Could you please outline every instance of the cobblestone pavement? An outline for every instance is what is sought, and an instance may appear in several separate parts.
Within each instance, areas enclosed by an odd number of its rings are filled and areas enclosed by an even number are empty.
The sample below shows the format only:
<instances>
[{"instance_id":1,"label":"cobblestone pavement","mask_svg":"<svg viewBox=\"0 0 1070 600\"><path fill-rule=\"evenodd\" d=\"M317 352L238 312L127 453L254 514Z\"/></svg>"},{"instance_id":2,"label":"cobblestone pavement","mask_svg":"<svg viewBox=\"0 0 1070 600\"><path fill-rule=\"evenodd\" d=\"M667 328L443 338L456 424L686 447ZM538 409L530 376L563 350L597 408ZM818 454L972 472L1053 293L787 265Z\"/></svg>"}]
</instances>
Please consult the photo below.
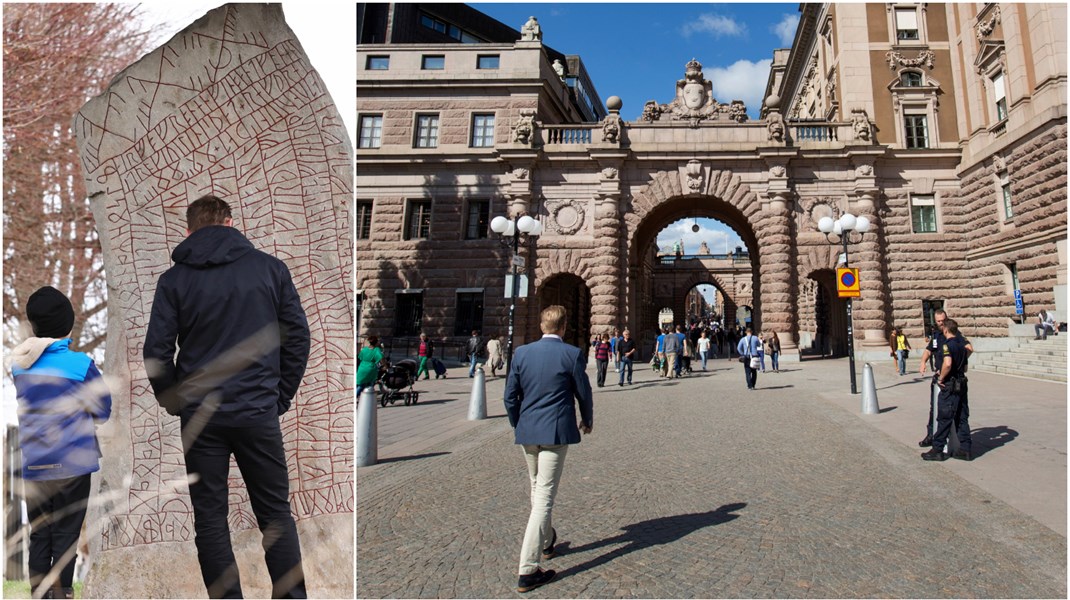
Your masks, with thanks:
<instances>
[{"instance_id":1,"label":"cobblestone pavement","mask_svg":"<svg viewBox=\"0 0 1070 600\"><path fill-rule=\"evenodd\" d=\"M762 597L1067 597L1066 538L957 474L983 467L985 456L972 462L924 463L913 448L827 399L825 380L839 365L785 364L785 373L760 375L758 391L746 391L740 364L721 360L712 371L673 381L654 381L648 369L637 371L636 386L595 389L595 431L570 449L554 513L561 554L543 566L559 571L556 581L524 596L629 598ZM450 408L464 420L470 379L438 385L442 401L432 405L381 409L380 422L396 429L389 441L393 456L380 455L381 463L357 472L357 597L515 597L517 560L527 515L527 479L523 458L501 409L501 380L488 383L489 420L460 426L440 412L437 418L457 435L424 443L414 435L406 453L399 419L416 422L415 430L427 430L432 412ZM1065 408L1062 432L1063 510L1065 515Z\"/></svg>"}]
</instances>

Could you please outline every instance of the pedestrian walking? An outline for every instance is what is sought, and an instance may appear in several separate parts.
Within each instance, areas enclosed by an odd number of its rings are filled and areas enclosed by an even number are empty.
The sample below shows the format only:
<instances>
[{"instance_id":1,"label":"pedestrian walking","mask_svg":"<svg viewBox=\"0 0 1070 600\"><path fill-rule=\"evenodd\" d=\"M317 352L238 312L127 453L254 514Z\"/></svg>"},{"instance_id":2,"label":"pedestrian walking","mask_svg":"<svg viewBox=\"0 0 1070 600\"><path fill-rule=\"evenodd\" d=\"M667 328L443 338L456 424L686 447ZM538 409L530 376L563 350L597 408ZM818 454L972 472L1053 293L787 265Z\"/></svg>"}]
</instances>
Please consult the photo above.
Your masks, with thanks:
<instances>
[{"instance_id":1,"label":"pedestrian walking","mask_svg":"<svg viewBox=\"0 0 1070 600\"><path fill-rule=\"evenodd\" d=\"M311 344L307 320L288 268L282 261L259 250L232 225L231 208L218 197L207 195L191 203L187 210L187 237L171 254L176 264L162 274L157 285L144 344L145 367L156 399L169 415L179 416L194 519L195 539L203 581L211 598L241 598L242 594L237 565L232 552L228 519L230 464L233 454L247 487L253 511L263 538L266 566L272 582L272 598L306 598L306 592L299 541L289 498L289 476L279 417L289 409L304 374Z\"/></svg>"},{"instance_id":2,"label":"pedestrian walking","mask_svg":"<svg viewBox=\"0 0 1070 600\"><path fill-rule=\"evenodd\" d=\"M765 342L763 334L759 333L758 338L759 342L757 350L757 354L759 359L760 367L760 373L766 373L765 362Z\"/></svg>"},{"instance_id":3,"label":"pedestrian walking","mask_svg":"<svg viewBox=\"0 0 1070 600\"><path fill-rule=\"evenodd\" d=\"M620 366L619 353L617 349L617 345L621 340L621 334L619 329L615 329L613 335L610 340L611 348L611 356L613 357L615 372L620 373Z\"/></svg>"},{"instance_id":4,"label":"pedestrian walking","mask_svg":"<svg viewBox=\"0 0 1070 600\"><path fill-rule=\"evenodd\" d=\"M632 375L633 363L638 347L636 343L631 337L630 330L624 329L621 340L617 346L619 361L621 366L619 382L618 386L623 386L626 380L628 385L632 385Z\"/></svg>"},{"instance_id":5,"label":"pedestrian walking","mask_svg":"<svg viewBox=\"0 0 1070 600\"><path fill-rule=\"evenodd\" d=\"M371 335L366 338L365 347L360 350L357 357L356 396L358 400L364 388L372 386L377 382L380 364L384 356L382 350L379 346L379 336Z\"/></svg>"},{"instance_id":6,"label":"pedestrian walking","mask_svg":"<svg viewBox=\"0 0 1070 600\"><path fill-rule=\"evenodd\" d=\"M610 338L608 334L602 334L600 341L595 344L595 355L597 379L597 385L599 388L604 387L608 365L611 354Z\"/></svg>"},{"instance_id":7,"label":"pedestrian walking","mask_svg":"<svg viewBox=\"0 0 1070 600\"><path fill-rule=\"evenodd\" d=\"M906 361L909 356L910 345L909 341L902 331L900 327L896 326L893 331L889 341L892 353L892 357L896 359L899 375L903 377L906 373Z\"/></svg>"},{"instance_id":8,"label":"pedestrian walking","mask_svg":"<svg viewBox=\"0 0 1070 600\"><path fill-rule=\"evenodd\" d=\"M781 350L778 334L775 330L769 330L766 338L767 350L771 360L771 365L774 372L779 374L779 357Z\"/></svg>"},{"instance_id":9,"label":"pedestrian walking","mask_svg":"<svg viewBox=\"0 0 1070 600\"><path fill-rule=\"evenodd\" d=\"M483 341L479 334L479 331L473 330L471 335L466 344L466 353L469 359L470 363L469 377L473 379L478 358L480 357L483 346Z\"/></svg>"},{"instance_id":10,"label":"pedestrian walking","mask_svg":"<svg viewBox=\"0 0 1070 600\"><path fill-rule=\"evenodd\" d=\"M960 446L951 457L968 461L972 460L967 391L966 366L968 354L965 339L960 336L957 324L953 319L946 318L940 327L945 341L941 350L942 365L936 377L936 384L940 390L938 400L937 428L933 435L932 448L920 456L926 461L942 461L948 458L943 449L953 425L956 430Z\"/></svg>"},{"instance_id":11,"label":"pedestrian walking","mask_svg":"<svg viewBox=\"0 0 1070 600\"><path fill-rule=\"evenodd\" d=\"M707 360L708 360L711 343L709 338L704 330L700 335L697 345L702 367L702 371L707 371Z\"/></svg>"},{"instance_id":12,"label":"pedestrian walking","mask_svg":"<svg viewBox=\"0 0 1070 600\"><path fill-rule=\"evenodd\" d=\"M110 418L112 402L108 388L93 360L87 355L70 349L75 314L70 300L59 290L46 285L31 294L26 305L26 317L34 333L14 348L9 358L18 406L18 429L24 496L30 529L28 565L31 591L34 598L73 598L76 547L84 520L91 486L91 473L99 470L100 447L95 427Z\"/></svg>"},{"instance_id":13,"label":"pedestrian walking","mask_svg":"<svg viewBox=\"0 0 1070 600\"><path fill-rule=\"evenodd\" d=\"M687 352L686 351L686 343L687 337L684 331L683 325L677 325L675 334L679 343L679 349L675 366L675 377L681 377L683 370L683 368L686 363Z\"/></svg>"},{"instance_id":14,"label":"pedestrian walking","mask_svg":"<svg viewBox=\"0 0 1070 600\"><path fill-rule=\"evenodd\" d=\"M497 337L491 337L486 344L488 359L492 375L496 377L496 371L504 368L504 361L502 349L502 341Z\"/></svg>"},{"instance_id":15,"label":"pedestrian walking","mask_svg":"<svg viewBox=\"0 0 1070 600\"><path fill-rule=\"evenodd\" d=\"M760 365L758 357L758 348L760 345L758 338L752 334L752 330L748 326L745 336L739 340L736 349L744 366L747 386L749 390L755 389L757 378L757 370Z\"/></svg>"},{"instance_id":16,"label":"pedestrian walking","mask_svg":"<svg viewBox=\"0 0 1070 600\"><path fill-rule=\"evenodd\" d=\"M669 328L664 335L663 348L665 356L665 365L663 368L663 374L669 378L675 378L678 376L677 369L677 362L678 356L682 348L680 337Z\"/></svg>"},{"instance_id":17,"label":"pedestrian walking","mask_svg":"<svg viewBox=\"0 0 1070 600\"><path fill-rule=\"evenodd\" d=\"M505 406L510 424L515 429L515 443L522 445L530 481L530 511L521 550L517 591L524 593L550 582L556 575L555 571L540 569L541 562L554 558L557 535L552 523L552 511L569 445L581 442L581 433L591 434L593 426L593 399L582 350L561 341L566 328L566 309L559 305L554 305L542 310L540 327L544 335L539 341L518 348L509 367L510 371L505 390ZM577 400L582 419L577 426L576 407Z\"/></svg>"},{"instance_id":18,"label":"pedestrian walking","mask_svg":"<svg viewBox=\"0 0 1070 600\"><path fill-rule=\"evenodd\" d=\"M417 380L420 378L421 372L424 376L424 380L429 379L429 371L428 366L433 357L433 343L425 333L421 333L418 349L419 364L416 375Z\"/></svg>"},{"instance_id":19,"label":"pedestrian walking","mask_svg":"<svg viewBox=\"0 0 1070 600\"><path fill-rule=\"evenodd\" d=\"M666 377L667 359L664 350L665 339L668 333L667 329L662 328L659 333L656 339L656 348L655 352L657 360L658 370L662 377Z\"/></svg>"}]
</instances>

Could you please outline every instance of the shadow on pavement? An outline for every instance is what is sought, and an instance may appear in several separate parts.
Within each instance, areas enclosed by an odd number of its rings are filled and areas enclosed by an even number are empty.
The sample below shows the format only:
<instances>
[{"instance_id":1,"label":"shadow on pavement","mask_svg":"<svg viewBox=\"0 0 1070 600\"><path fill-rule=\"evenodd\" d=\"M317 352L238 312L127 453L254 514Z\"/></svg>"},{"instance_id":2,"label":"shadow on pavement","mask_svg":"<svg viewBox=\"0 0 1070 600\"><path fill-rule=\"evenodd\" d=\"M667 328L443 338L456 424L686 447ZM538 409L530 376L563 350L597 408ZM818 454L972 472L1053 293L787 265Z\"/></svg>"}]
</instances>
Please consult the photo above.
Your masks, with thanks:
<instances>
[{"instance_id":1,"label":"shadow on pavement","mask_svg":"<svg viewBox=\"0 0 1070 600\"><path fill-rule=\"evenodd\" d=\"M394 462L399 462L441 456L451 454L448 452L435 452L433 453L429 453L407 456L389 458L378 460L376 464L382 464Z\"/></svg>"},{"instance_id":2,"label":"shadow on pavement","mask_svg":"<svg viewBox=\"0 0 1070 600\"><path fill-rule=\"evenodd\" d=\"M741 510L746 507L747 503L735 503L722 506L712 511L657 518L625 526L622 534L585 545L572 547L566 543L559 544L562 553L579 553L624 543L628 545L618 549L614 549L588 561L564 570L558 574L557 579L564 579L570 575L592 569L633 552L660 545L672 543L700 529L728 522L740 517L730 513Z\"/></svg>"},{"instance_id":3,"label":"shadow on pavement","mask_svg":"<svg viewBox=\"0 0 1070 600\"><path fill-rule=\"evenodd\" d=\"M990 451L998 448L1014 440L1020 434L1016 431L1005 426L995 426L976 429L971 431L971 448L974 459Z\"/></svg>"},{"instance_id":4,"label":"shadow on pavement","mask_svg":"<svg viewBox=\"0 0 1070 600\"><path fill-rule=\"evenodd\" d=\"M890 407L883 408L879 410L879 414L881 414L895 410L898 406L888 406Z\"/></svg>"},{"instance_id":5,"label":"shadow on pavement","mask_svg":"<svg viewBox=\"0 0 1070 600\"><path fill-rule=\"evenodd\" d=\"M761 390L774 390L792 388L796 386L788 384L790 385L774 386L768 386L770 387L760 385L756 386L756 389Z\"/></svg>"}]
</instances>

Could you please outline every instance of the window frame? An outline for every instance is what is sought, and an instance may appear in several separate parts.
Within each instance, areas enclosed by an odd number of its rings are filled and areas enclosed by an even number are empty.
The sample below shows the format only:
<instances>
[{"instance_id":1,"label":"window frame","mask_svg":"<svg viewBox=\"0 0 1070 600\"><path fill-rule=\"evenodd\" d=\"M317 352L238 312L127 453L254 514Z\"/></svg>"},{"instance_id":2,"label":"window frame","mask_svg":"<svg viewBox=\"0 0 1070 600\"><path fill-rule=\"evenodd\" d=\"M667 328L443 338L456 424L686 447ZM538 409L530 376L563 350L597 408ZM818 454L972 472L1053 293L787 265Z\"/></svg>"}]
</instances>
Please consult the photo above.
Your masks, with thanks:
<instances>
[{"instance_id":1,"label":"window frame","mask_svg":"<svg viewBox=\"0 0 1070 600\"><path fill-rule=\"evenodd\" d=\"M485 239L489 238L490 200L486 199L477 198L475 199L468 199L465 204L464 220L463 225L463 239L468 240L472 240ZM473 224L473 208L477 206L483 207L476 216L476 222ZM475 235L473 235L473 226L475 229Z\"/></svg>"},{"instance_id":2,"label":"window frame","mask_svg":"<svg viewBox=\"0 0 1070 600\"><path fill-rule=\"evenodd\" d=\"M500 70L500 54L479 54L477 55L476 70ZM495 63L493 67L487 66L482 66L484 59L494 59Z\"/></svg>"},{"instance_id":3,"label":"window frame","mask_svg":"<svg viewBox=\"0 0 1070 600\"><path fill-rule=\"evenodd\" d=\"M903 70L900 74L900 80L899 82L901 87L912 88L925 87L925 80L923 72L912 70ZM912 76L917 78L917 83L909 83L907 80L907 76Z\"/></svg>"},{"instance_id":4,"label":"window frame","mask_svg":"<svg viewBox=\"0 0 1070 600\"><path fill-rule=\"evenodd\" d=\"M455 301L456 308L455 312L454 335L459 336L470 335L471 331L484 331L483 325L486 311L486 297L484 288L463 288L456 290Z\"/></svg>"},{"instance_id":5,"label":"window frame","mask_svg":"<svg viewBox=\"0 0 1070 600\"><path fill-rule=\"evenodd\" d=\"M374 200L357 200L356 205L356 230L355 234L357 240L366 240L370 239L371 227L373 218L374 204Z\"/></svg>"},{"instance_id":6,"label":"window frame","mask_svg":"<svg viewBox=\"0 0 1070 600\"><path fill-rule=\"evenodd\" d=\"M432 71L430 70L438 71L445 70L445 54L427 54L425 55L421 55L421 70L425 70ZM441 66L436 67L434 66L429 66L429 59L441 59Z\"/></svg>"},{"instance_id":7,"label":"window frame","mask_svg":"<svg viewBox=\"0 0 1070 600\"><path fill-rule=\"evenodd\" d=\"M419 334L422 328L423 312L423 290L406 289L395 291L394 337L413 337ZM417 315L410 325L403 323L403 315ZM406 302L415 303L415 308L402 306L403 297Z\"/></svg>"},{"instance_id":8,"label":"window frame","mask_svg":"<svg viewBox=\"0 0 1070 600\"><path fill-rule=\"evenodd\" d=\"M934 234L940 232L937 207L937 198L936 194L911 194L909 200L909 206L911 221L911 230L913 234ZM925 225L928 224L920 212L916 212L915 209L927 209L931 210L931 230L925 229Z\"/></svg>"},{"instance_id":9,"label":"window frame","mask_svg":"<svg viewBox=\"0 0 1070 600\"><path fill-rule=\"evenodd\" d=\"M382 113L360 114L358 133L358 149L376 149L381 148L384 116ZM371 131L378 132L378 136L371 136L365 137L366 128L365 119L378 119L378 124L372 126ZM369 139L369 145L364 145L365 139Z\"/></svg>"},{"instance_id":10,"label":"window frame","mask_svg":"<svg viewBox=\"0 0 1070 600\"><path fill-rule=\"evenodd\" d=\"M1003 217L1003 221L1008 221L1012 220L1014 216L1013 203L1013 197L1008 170L1003 170L997 174L999 181L999 185L1001 200Z\"/></svg>"},{"instance_id":11,"label":"window frame","mask_svg":"<svg viewBox=\"0 0 1070 600\"><path fill-rule=\"evenodd\" d=\"M1006 90L1006 79L1005 72L1001 69L992 75L989 79L992 90L994 104L996 109L996 119L997 123L1007 120L1008 114L1008 104Z\"/></svg>"},{"instance_id":12,"label":"window frame","mask_svg":"<svg viewBox=\"0 0 1070 600\"><path fill-rule=\"evenodd\" d=\"M926 12L926 7L924 3L914 4L896 3L887 5L887 15L890 40L893 46L923 46L928 44ZM913 18L916 29L916 38L900 38L899 20L897 14L906 14L910 12L915 13ZM908 28L901 31L910 31Z\"/></svg>"},{"instance_id":13,"label":"window frame","mask_svg":"<svg viewBox=\"0 0 1070 600\"><path fill-rule=\"evenodd\" d=\"M933 147L930 134L931 128L929 124L929 115L924 112L913 110L907 111L905 108L903 116L904 149L927 149ZM923 130L922 145L911 145L911 140L917 137L911 135L911 121L918 118L922 119ZM916 129L916 125L912 128Z\"/></svg>"},{"instance_id":14,"label":"window frame","mask_svg":"<svg viewBox=\"0 0 1070 600\"><path fill-rule=\"evenodd\" d=\"M413 148L427 148L432 149L438 147L438 141L440 126L440 113L416 113L414 116L414 129ZM422 130L422 120L425 119L433 119L433 123L429 122L427 129L427 135L424 136ZM426 136L427 145L421 145L421 144Z\"/></svg>"},{"instance_id":15,"label":"window frame","mask_svg":"<svg viewBox=\"0 0 1070 600\"><path fill-rule=\"evenodd\" d=\"M433 201L429 198L419 198L406 201L403 235L403 241L417 241L430 239L432 223Z\"/></svg>"},{"instance_id":16,"label":"window frame","mask_svg":"<svg viewBox=\"0 0 1070 600\"><path fill-rule=\"evenodd\" d=\"M470 127L469 146L473 148L493 148L495 144L496 113L472 113L470 121ZM489 133L486 122L481 126L477 124L477 119L490 117ZM481 132L481 135L477 136L477 131Z\"/></svg>"},{"instance_id":17,"label":"window frame","mask_svg":"<svg viewBox=\"0 0 1070 600\"><path fill-rule=\"evenodd\" d=\"M365 64L365 70L389 70L390 55L368 55ZM386 60L386 66L380 67L373 67L372 65L375 60Z\"/></svg>"}]
</instances>

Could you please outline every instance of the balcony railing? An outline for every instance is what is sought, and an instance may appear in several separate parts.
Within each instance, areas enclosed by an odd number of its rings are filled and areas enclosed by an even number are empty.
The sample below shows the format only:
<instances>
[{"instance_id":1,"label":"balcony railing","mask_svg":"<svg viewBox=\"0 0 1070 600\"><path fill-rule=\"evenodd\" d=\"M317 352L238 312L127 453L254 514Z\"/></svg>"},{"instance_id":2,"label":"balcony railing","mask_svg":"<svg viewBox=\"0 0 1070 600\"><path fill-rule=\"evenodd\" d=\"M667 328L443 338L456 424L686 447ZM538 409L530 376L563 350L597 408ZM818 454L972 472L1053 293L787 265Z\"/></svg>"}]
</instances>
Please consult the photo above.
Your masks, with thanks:
<instances>
[{"instance_id":1,"label":"balcony railing","mask_svg":"<svg viewBox=\"0 0 1070 600\"><path fill-rule=\"evenodd\" d=\"M797 123L790 123L792 131L792 136L796 143L838 141L837 127L841 125L826 122L816 123Z\"/></svg>"},{"instance_id":2,"label":"balcony railing","mask_svg":"<svg viewBox=\"0 0 1070 600\"><path fill-rule=\"evenodd\" d=\"M562 145L570 145L591 144L594 139L594 130L602 128L600 123L576 125L542 125L542 131L545 144Z\"/></svg>"}]
</instances>

